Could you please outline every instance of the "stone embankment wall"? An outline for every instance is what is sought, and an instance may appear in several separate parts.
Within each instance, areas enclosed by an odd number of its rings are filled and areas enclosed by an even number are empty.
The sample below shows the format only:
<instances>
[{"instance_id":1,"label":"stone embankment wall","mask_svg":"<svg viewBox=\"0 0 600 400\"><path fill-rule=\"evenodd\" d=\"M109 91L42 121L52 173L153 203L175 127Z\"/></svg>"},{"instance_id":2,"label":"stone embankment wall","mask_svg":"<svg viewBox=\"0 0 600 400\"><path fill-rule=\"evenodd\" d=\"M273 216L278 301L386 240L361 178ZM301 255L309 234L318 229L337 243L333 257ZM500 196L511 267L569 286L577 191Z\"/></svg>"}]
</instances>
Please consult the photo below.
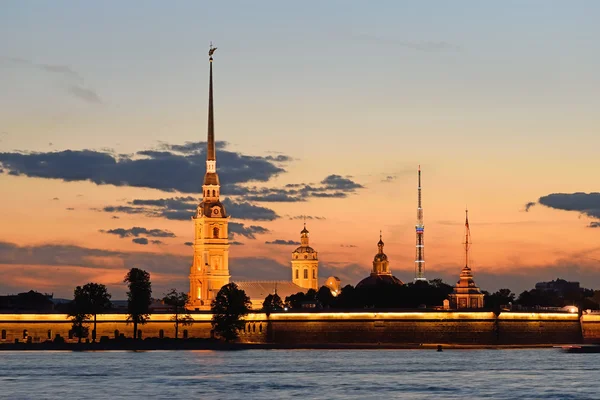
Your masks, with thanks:
<instances>
[{"instance_id":1,"label":"stone embankment wall","mask_svg":"<svg viewBox=\"0 0 600 400\"><path fill-rule=\"evenodd\" d=\"M271 343L291 345L364 344L457 344L490 345L570 344L586 342L600 342L600 315L583 315L580 320L577 314L551 313L521 313L505 312L497 316L491 312L357 312L335 313L331 312L281 313L253 313L247 316L245 327L240 338L244 343ZM56 314L0 314L0 343L28 340L43 341L53 338L58 334L68 340L77 341L76 337L69 340L71 324L66 315ZM97 317L97 338L104 336L112 338L123 333L126 337L133 337L133 326L127 323L124 314L104 314ZM174 337L174 325L169 314L152 314L147 324L138 326L142 337ZM210 313L193 313L194 325L179 328L179 337L211 338Z\"/></svg>"},{"instance_id":2,"label":"stone embankment wall","mask_svg":"<svg viewBox=\"0 0 600 400\"><path fill-rule=\"evenodd\" d=\"M583 338L586 343L600 343L600 314L589 314L587 315L583 315L581 321Z\"/></svg>"}]
</instances>

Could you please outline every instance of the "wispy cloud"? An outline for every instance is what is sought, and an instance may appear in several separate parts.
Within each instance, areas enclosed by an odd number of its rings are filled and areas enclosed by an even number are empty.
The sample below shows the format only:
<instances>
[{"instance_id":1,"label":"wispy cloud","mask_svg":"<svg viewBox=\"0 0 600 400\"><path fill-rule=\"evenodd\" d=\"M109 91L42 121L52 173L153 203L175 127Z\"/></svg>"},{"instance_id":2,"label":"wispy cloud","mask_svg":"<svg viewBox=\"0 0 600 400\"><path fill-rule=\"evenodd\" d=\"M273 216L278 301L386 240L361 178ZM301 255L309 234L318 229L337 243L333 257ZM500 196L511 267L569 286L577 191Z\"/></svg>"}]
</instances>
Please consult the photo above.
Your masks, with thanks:
<instances>
[{"instance_id":1,"label":"wispy cloud","mask_svg":"<svg viewBox=\"0 0 600 400\"><path fill-rule=\"evenodd\" d=\"M26 59L11 57L0 57L0 65L29 68L48 73L61 78L66 86L67 93L78 99L88 103L97 104L101 104L102 100L96 91L86 86L82 75L67 65L58 65L41 63L37 63Z\"/></svg>"}]
</instances>

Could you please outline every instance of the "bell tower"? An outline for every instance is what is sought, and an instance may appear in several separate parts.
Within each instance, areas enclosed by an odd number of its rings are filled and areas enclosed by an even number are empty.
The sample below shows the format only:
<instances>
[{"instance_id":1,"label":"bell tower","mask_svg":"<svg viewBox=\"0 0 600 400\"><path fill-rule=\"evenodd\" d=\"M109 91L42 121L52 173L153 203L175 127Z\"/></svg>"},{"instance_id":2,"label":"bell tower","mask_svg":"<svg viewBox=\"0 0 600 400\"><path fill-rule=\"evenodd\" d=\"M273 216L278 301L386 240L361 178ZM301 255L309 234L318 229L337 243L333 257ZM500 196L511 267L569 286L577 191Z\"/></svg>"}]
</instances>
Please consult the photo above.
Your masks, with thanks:
<instances>
[{"instance_id":1,"label":"bell tower","mask_svg":"<svg viewBox=\"0 0 600 400\"><path fill-rule=\"evenodd\" d=\"M306 228L306 222L302 231L301 232L301 244L292 254L292 282L302 288L318 290L318 257L317 253L313 248L309 246L309 232Z\"/></svg>"},{"instance_id":2,"label":"bell tower","mask_svg":"<svg viewBox=\"0 0 600 400\"><path fill-rule=\"evenodd\" d=\"M203 201L198 205L196 213L192 218L194 222L195 232L193 249L194 255L189 277L190 281L189 308L197 310L208 310L221 287L229 283L230 277L228 262L229 243L228 236L228 225L229 219L224 206L220 201L220 186L216 164L216 153L214 131L213 92L213 55L216 49L211 43L209 54L209 63L210 67L209 84L208 129L206 171L203 186Z\"/></svg>"}]
</instances>

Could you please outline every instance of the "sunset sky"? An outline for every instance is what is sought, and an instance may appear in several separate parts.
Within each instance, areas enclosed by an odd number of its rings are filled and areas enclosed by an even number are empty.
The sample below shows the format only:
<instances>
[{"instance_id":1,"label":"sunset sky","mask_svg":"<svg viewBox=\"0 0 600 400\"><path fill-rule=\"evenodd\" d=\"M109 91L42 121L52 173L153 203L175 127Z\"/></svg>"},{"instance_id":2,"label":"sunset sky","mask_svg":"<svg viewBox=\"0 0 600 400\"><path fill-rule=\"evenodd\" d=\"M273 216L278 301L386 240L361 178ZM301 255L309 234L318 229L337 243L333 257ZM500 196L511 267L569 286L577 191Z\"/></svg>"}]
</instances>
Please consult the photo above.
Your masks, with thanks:
<instances>
[{"instance_id":1,"label":"sunset sky","mask_svg":"<svg viewBox=\"0 0 600 400\"><path fill-rule=\"evenodd\" d=\"M208 47L211 40L218 49L214 60L215 108L218 169L234 233L230 264L233 279L290 279L290 254L298 240L305 215L313 247L319 252L321 280L332 274L353 285L369 273L381 229L393 274L405 282L414 278L417 167L422 165L425 226L425 277L457 281L463 261L464 209L468 206L473 244L471 262L476 282L486 291L508 287L519 293L539 281L560 278L578 280L586 287L600 289L600 112L599 1L521 1L487 2L319 1L297 2L265 1L26 2L7 0L0 11L0 211L0 295L34 289L70 299L74 286L92 281L107 284L115 299L125 298L124 274L133 266L150 271L156 298L172 287L187 291L193 232L191 213L197 203L204 173L208 80Z\"/></svg>"}]
</instances>

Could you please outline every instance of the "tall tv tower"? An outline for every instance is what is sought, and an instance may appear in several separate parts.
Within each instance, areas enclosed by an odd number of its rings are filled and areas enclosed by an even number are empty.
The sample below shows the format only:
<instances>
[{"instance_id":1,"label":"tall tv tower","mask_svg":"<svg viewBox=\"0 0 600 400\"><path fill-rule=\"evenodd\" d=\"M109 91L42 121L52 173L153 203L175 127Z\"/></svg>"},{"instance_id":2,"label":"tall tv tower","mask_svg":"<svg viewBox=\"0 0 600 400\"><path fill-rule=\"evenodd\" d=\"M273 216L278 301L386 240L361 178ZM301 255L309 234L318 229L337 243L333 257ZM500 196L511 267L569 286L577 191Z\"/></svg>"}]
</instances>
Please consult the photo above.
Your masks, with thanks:
<instances>
[{"instance_id":1,"label":"tall tv tower","mask_svg":"<svg viewBox=\"0 0 600 400\"><path fill-rule=\"evenodd\" d=\"M426 281L426 278L424 276L424 237L424 231L423 216L421 188L421 170L419 164L418 175L418 201L416 230L416 246L415 269L415 276L414 281Z\"/></svg>"}]
</instances>

